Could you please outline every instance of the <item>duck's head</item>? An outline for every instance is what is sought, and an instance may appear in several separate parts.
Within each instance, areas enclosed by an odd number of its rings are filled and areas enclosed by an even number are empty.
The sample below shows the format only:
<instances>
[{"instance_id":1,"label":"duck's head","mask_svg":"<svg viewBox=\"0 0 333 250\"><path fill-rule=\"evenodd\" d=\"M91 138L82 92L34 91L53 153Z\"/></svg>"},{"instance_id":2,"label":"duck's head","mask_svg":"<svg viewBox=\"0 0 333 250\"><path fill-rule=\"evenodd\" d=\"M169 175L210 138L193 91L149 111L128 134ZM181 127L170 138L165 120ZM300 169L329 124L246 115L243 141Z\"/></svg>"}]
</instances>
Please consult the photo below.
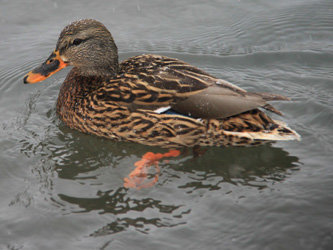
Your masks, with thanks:
<instances>
[{"instance_id":1,"label":"duck's head","mask_svg":"<svg viewBox=\"0 0 333 250\"><path fill-rule=\"evenodd\" d=\"M24 83L33 83L41 81L67 66L74 66L79 70L81 75L88 76L112 76L116 74L118 70L118 55L117 48L111 34L103 24L95 20L89 19L86 19L74 22L64 28L60 34L59 38L56 45L56 48L45 62L38 67L29 72L24 78Z\"/></svg>"}]
</instances>

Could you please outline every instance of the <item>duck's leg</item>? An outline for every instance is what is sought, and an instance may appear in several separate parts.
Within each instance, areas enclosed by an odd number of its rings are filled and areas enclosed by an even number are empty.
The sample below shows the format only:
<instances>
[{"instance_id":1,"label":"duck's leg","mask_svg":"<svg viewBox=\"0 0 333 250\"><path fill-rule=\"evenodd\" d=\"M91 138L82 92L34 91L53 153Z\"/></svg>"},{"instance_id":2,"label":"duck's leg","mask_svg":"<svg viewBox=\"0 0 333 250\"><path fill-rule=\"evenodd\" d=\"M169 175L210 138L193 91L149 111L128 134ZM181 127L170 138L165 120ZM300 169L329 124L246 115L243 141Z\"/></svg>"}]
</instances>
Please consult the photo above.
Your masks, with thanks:
<instances>
[{"instance_id":1,"label":"duck's leg","mask_svg":"<svg viewBox=\"0 0 333 250\"><path fill-rule=\"evenodd\" d=\"M199 145L195 145L192 150L194 158L204 155L205 153L208 149L206 148L207 149L202 149Z\"/></svg>"},{"instance_id":2,"label":"duck's leg","mask_svg":"<svg viewBox=\"0 0 333 250\"><path fill-rule=\"evenodd\" d=\"M144 155L143 155L142 159L138 161L134 164L136 167L129 175L128 177L124 178L124 187L129 188L134 188L138 189L150 187L154 185L158 180L159 173L160 171L158 163L162 158L175 157L179 156L181 151L177 150L169 150L169 152L163 154L159 153L154 154L156 153L149 152ZM152 181L146 182L148 170L150 166L155 166L156 172L154 177Z\"/></svg>"}]
</instances>

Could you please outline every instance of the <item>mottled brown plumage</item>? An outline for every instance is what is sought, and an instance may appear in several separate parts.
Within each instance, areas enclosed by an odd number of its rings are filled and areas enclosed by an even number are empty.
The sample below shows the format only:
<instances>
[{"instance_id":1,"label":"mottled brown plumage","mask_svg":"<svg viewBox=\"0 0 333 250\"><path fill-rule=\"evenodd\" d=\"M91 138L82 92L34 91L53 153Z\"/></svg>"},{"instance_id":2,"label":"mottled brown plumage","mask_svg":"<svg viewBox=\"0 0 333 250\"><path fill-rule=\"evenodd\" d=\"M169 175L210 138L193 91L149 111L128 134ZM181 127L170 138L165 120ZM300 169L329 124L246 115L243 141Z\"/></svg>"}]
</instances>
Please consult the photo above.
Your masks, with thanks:
<instances>
[{"instance_id":1,"label":"mottled brown plumage","mask_svg":"<svg viewBox=\"0 0 333 250\"><path fill-rule=\"evenodd\" d=\"M74 66L68 75L61 88L57 103L57 112L59 116L69 127L88 133L112 139L130 141L148 145L170 148L201 146L227 146L234 145L238 146L259 144L267 141L299 139L299 135L281 122L273 120L257 108L261 107L279 114L281 113L265 101L289 99L282 96L265 93L250 93L226 81L216 78L197 68L179 60L157 55L142 55L130 58L119 64L117 48L109 31L99 22L89 19L73 22L61 32L53 57L49 58L42 66L29 73L25 78L24 82L35 82L34 77L38 74L38 82L41 76L47 77L56 71L47 72L46 65L53 69L57 64Z\"/></svg>"}]
</instances>

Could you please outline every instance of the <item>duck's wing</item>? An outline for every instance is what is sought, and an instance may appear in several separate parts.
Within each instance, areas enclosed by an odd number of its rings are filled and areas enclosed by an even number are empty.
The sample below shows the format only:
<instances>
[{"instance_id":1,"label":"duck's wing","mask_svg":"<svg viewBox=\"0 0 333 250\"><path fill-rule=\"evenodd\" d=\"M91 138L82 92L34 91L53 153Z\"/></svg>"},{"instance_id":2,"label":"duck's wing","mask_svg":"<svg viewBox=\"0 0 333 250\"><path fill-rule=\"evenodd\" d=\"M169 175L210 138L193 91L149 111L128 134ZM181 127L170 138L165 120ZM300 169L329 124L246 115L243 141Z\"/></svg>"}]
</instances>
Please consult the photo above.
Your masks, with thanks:
<instances>
[{"instance_id":1,"label":"duck's wing","mask_svg":"<svg viewBox=\"0 0 333 250\"><path fill-rule=\"evenodd\" d=\"M251 93L228 82L214 77L201 70L182 61L162 56L152 55L143 55L128 59L121 64L121 70L117 78L110 81L107 87L109 91L108 98L113 99L122 105L126 105L132 109L142 109L153 110L157 112L162 112L169 108L182 114L198 118L222 118L227 117L260 107L268 109L279 114L282 114L265 101L278 100L288 100L288 98L282 96L265 93Z\"/></svg>"}]
</instances>

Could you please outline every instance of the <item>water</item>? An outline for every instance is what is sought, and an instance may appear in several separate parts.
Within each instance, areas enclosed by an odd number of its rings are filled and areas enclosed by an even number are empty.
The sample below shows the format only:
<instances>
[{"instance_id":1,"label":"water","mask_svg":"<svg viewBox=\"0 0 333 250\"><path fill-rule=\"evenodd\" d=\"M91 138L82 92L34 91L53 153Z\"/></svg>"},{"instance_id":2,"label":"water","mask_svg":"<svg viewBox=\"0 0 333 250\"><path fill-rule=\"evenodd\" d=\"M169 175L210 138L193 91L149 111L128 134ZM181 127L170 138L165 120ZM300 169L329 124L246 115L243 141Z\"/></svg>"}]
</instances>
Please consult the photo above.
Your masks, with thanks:
<instances>
[{"instance_id":1,"label":"water","mask_svg":"<svg viewBox=\"0 0 333 250\"><path fill-rule=\"evenodd\" d=\"M63 1L49 0L14 1L2 0L0 12L0 115L0 249L333 249L333 173L332 168L333 136L332 132L333 114L333 5L331 1L298 0L294 1L161 1ZM194 158L188 153L161 165L161 174L158 184L151 189L133 190L123 188L123 180L134 168L133 164L147 151L164 152L163 150L130 143L118 143L73 131L62 124L55 115L55 104L59 88L69 69L64 70L42 83L27 86L22 83L24 74L45 59L54 48L58 36L63 27L74 20L88 17L100 20L110 29L118 46L121 60L142 53L155 53L179 58L248 90L265 91L290 96L294 101L274 104L286 115L282 119L303 136L302 141L278 143L252 148L210 148L203 157Z\"/></svg>"}]
</instances>

